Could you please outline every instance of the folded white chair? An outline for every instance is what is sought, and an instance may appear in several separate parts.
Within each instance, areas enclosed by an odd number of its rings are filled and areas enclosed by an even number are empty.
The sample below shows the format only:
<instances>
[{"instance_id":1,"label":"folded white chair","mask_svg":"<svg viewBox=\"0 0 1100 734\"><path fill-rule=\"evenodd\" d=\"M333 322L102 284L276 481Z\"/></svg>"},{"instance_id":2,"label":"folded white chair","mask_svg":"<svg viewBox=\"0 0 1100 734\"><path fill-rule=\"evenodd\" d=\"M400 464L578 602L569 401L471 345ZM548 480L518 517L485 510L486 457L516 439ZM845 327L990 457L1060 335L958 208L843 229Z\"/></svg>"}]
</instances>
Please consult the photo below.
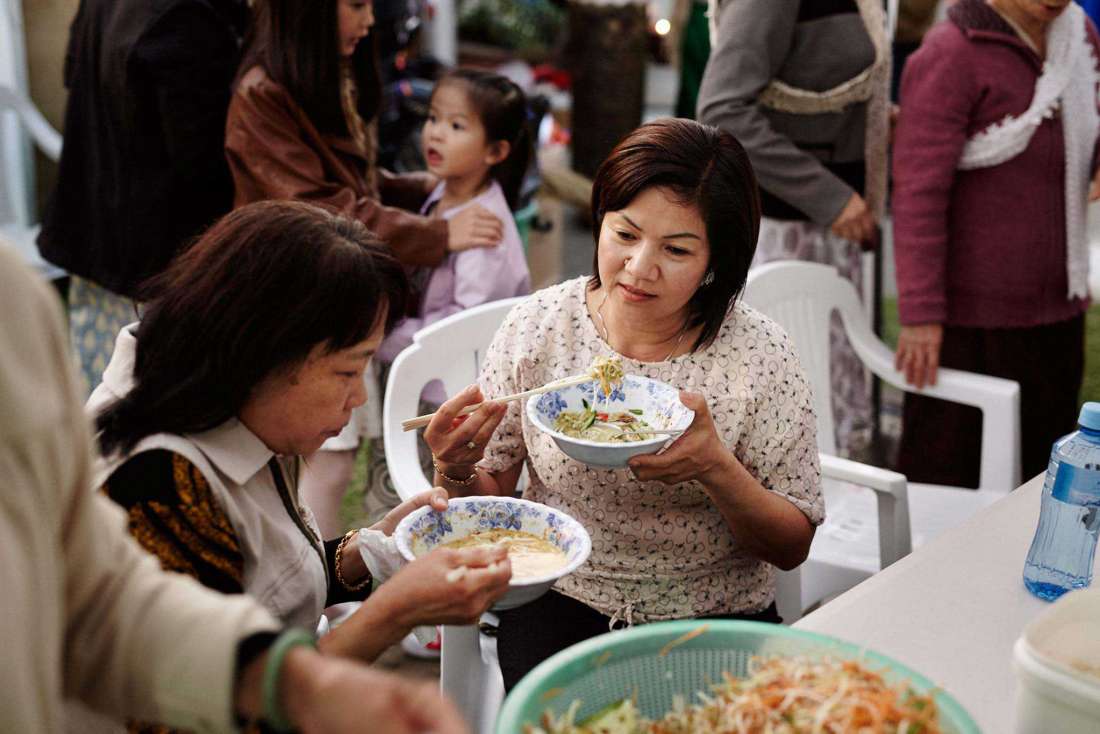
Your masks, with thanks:
<instances>
[{"instance_id":1,"label":"folded white chair","mask_svg":"<svg viewBox=\"0 0 1100 734\"><path fill-rule=\"evenodd\" d=\"M801 590L803 609L852 586L900 557L887 552L879 527L889 514L889 489L900 475L866 466L841 468L834 460L836 446L829 375L829 323L832 312L839 312L854 350L872 374L900 389L974 406L984 413L978 490L909 483L907 489L911 544L914 548L967 519L978 510L1005 495L1019 484L1019 386L1012 381L945 368L939 371L936 385L916 391L893 366L893 352L871 332L854 287L829 266L797 261L784 261L766 264L750 271L744 301L779 323L791 337L814 393L814 405L818 420L818 446L821 451L827 519L816 534L807 563L802 566ZM894 527L894 550L904 555L903 539ZM895 513L890 521L896 524L902 520ZM877 493L867 492L861 487L872 487ZM901 496L895 494L892 502L896 505Z\"/></svg>"},{"instance_id":2,"label":"folded white chair","mask_svg":"<svg viewBox=\"0 0 1100 734\"><path fill-rule=\"evenodd\" d=\"M402 432L401 421L417 416L420 395L425 385L432 380L442 380L446 395L453 395L477 380L483 358L494 334L506 315L522 297L481 305L450 316L417 332L411 345L400 353L390 369L383 405L383 437L388 471L398 494L403 500L431 487L418 459L416 431ZM480 634L477 626L466 626L447 626L443 628L441 659L441 688L456 702L474 734L490 734L504 694L494 639ZM487 615L489 623L495 622L495 617Z\"/></svg>"}]
</instances>

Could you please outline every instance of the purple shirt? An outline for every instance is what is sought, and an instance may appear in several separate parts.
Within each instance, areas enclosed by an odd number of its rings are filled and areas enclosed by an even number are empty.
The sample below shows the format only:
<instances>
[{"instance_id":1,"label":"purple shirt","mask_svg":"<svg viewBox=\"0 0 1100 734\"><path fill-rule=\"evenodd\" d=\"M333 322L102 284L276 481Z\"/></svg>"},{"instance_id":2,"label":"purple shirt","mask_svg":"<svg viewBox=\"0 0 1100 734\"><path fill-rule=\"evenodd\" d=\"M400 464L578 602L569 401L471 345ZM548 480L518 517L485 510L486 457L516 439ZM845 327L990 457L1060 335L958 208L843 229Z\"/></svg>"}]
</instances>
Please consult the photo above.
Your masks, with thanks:
<instances>
[{"instance_id":1,"label":"purple shirt","mask_svg":"<svg viewBox=\"0 0 1100 734\"><path fill-rule=\"evenodd\" d=\"M421 329L448 316L477 305L530 293L530 277L522 242L512 214L499 184L494 179L487 190L471 200L441 213L442 218L449 219L468 206L480 204L500 219L503 225L503 239L497 247L472 249L449 254L441 264L432 270L416 317L403 319L386 338L377 353L377 359L387 363L392 362L401 351L412 343L413 335ZM428 214L445 193L445 183L440 182L425 202L420 213Z\"/></svg>"},{"instance_id":2,"label":"purple shirt","mask_svg":"<svg viewBox=\"0 0 1100 734\"><path fill-rule=\"evenodd\" d=\"M956 170L966 139L1011 115L1018 116L1029 107L1043 62L984 0L962 0L949 11L949 20L933 28L906 64L901 85L901 110L894 138L894 238L901 324L937 323L976 328L1024 328L1055 323L1075 317L1087 308L1087 300L1067 298L1065 202L1065 147L1060 115L1044 120L1023 152L1000 165L964 171ZM1089 22L1089 40L1097 46L1096 31ZM1093 155L1094 144L1090 141L1084 155Z\"/></svg>"}]
</instances>

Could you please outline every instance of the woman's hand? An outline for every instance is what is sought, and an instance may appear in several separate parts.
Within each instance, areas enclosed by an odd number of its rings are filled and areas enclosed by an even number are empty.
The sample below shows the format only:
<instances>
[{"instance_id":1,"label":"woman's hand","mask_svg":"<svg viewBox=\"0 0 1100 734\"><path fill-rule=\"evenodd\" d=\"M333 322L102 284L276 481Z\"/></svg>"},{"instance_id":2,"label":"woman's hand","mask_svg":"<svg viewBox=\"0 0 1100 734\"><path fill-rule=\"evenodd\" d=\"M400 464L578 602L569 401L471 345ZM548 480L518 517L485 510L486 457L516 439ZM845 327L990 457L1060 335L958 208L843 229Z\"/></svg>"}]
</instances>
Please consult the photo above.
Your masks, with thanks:
<instances>
[{"instance_id":1,"label":"woman's hand","mask_svg":"<svg viewBox=\"0 0 1100 734\"><path fill-rule=\"evenodd\" d=\"M694 420L687 430L662 453L636 456L629 460L629 466L636 478L643 481L657 480L670 485L695 479L704 482L716 472L721 471L730 459L736 460L719 439L711 414L703 396L697 393L681 391L680 400L687 407L695 412Z\"/></svg>"},{"instance_id":2,"label":"woman's hand","mask_svg":"<svg viewBox=\"0 0 1100 734\"><path fill-rule=\"evenodd\" d=\"M871 212L864 199L858 193L853 193L851 197L841 212L830 226L830 230L837 236L859 244L871 242L874 235L874 229L875 223Z\"/></svg>"},{"instance_id":3,"label":"woman's hand","mask_svg":"<svg viewBox=\"0 0 1100 734\"><path fill-rule=\"evenodd\" d=\"M448 236L447 251L456 252L478 247L495 247L501 242L503 235L503 225L500 219L479 203L465 208L448 220Z\"/></svg>"},{"instance_id":4,"label":"woman's hand","mask_svg":"<svg viewBox=\"0 0 1100 734\"><path fill-rule=\"evenodd\" d=\"M485 449L495 430L505 415L506 405L483 400L480 390L477 385L471 385L441 406L425 430L424 438L437 462L449 474L448 468L471 467L483 458ZM482 403L477 410L467 416L458 416L463 407Z\"/></svg>"},{"instance_id":5,"label":"woman's hand","mask_svg":"<svg viewBox=\"0 0 1100 734\"><path fill-rule=\"evenodd\" d=\"M511 566L504 546L460 549L439 548L410 563L377 589L367 603L388 605L394 617L407 630L419 625L446 624L472 624L507 590L511 575Z\"/></svg>"},{"instance_id":6,"label":"woman's hand","mask_svg":"<svg viewBox=\"0 0 1100 734\"><path fill-rule=\"evenodd\" d=\"M280 677L280 698L284 710L298 730L306 734L364 732L364 722L369 722L368 729L379 734L465 734L468 730L453 704L440 693L438 684L419 683L375 670L356 662L318 655L315 651L300 646L287 653Z\"/></svg>"},{"instance_id":7,"label":"woman's hand","mask_svg":"<svg viewBox=\"0 0 1100 734\"><path fill-rule=\"evenodd\" d=\"M1100 199L1100 169L1094 176L1091 183L1088 195L1088 201L1093 202Z\"/></svg>"},{"instance_id":8,"label":"woman's hand","mask_svg":"<svg viewBox=\"0 0 1100 734\"><path fill-rule=\"evenodd\" d=\"M920 389L927 385L935 385L943 336L943 324L924 324L913 326L904 326L900 329L895 359L895 368L903 372L908 383Z\"/></svg>"},{"instance_id":9,"label":"woman's hand","mask_svg":"<svg viewBox=\"0 0 1100 734\"><path fill-rule=\"evenodd\" d=\"M422 492L403 502L389 512L378 522L369 529L377 530L388 536L392 535L400 521L409 514L423 506L429 505L434 509L441 512L447 509L449 495L446 490L440 487Z\"/></svg>"}]
</instances>

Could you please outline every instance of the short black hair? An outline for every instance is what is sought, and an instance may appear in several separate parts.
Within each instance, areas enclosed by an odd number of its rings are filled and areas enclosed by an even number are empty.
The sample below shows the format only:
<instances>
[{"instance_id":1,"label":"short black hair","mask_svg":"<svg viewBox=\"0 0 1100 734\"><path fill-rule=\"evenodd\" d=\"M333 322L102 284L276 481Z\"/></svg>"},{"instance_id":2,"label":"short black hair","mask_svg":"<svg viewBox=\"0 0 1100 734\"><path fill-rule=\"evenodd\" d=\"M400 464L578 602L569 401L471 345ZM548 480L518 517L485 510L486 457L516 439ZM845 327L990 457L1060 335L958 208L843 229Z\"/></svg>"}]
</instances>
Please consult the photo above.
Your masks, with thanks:
<instances>
[{"instance_id":1,"label":"short black hair","mask_svg":"<svg viewBox=\"0 0 1100 734\"><path fill-rule=\"evenodd\" d=\"M196 433L211 429L238 414L255 387L268 376L300 365L319 344L330 352L350 347L370 337L384 312L387 330L405 313L410 288L403 269L387 248L359 222L301 202L267 201L247 205L223 217L143 290L149 302L138 327L132 391L107 407L95 418L102 452L128 451L144 437L157 433Z\"/></svg>"},{"instance_id":2,"label":"short black hair","mask_svg":"<svg viewBox=\"0 0 1100 734\"><path fill-rule=\"evenodd\" d=\"M692 349L697 350L711 343L744 286L756 248L760 219L760 199L756 178L746 151L732 134L712 126L681 118L665 118L640 126L620 141L598 169L593 183L591 203L593 233L596 244L590 288L598 288L601 284L598 268L599 233L606 213L625 209L642 191L656 187L667 189L682 203L697 207L704 223L710 247L708 272L713 273L713 280L707 285L700 286L689 302L689 329L702 325L702 330Z\"/></svg>"}]
</instances>

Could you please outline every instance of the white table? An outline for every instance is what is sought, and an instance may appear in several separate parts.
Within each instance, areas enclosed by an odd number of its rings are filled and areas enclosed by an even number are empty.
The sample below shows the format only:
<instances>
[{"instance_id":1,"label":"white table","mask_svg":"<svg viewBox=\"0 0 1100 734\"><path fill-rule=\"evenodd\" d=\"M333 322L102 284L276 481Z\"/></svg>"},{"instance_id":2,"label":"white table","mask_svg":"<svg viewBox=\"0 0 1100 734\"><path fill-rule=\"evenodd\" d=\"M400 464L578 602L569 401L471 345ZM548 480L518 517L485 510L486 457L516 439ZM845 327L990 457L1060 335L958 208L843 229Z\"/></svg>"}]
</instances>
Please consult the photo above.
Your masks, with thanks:
<instances>
[{"instance_id":1,"label":"white table","mask_svg":"<svg viewBox=\"0 0 1100 734\"><path fill-rule=\"evenodd\" d=\"M908 665L948 691L969 711L985 734L1008 734L1013 728L1015 679L1011 664L1013 645L1028 622L1049 605L1028 593L1022 583L1022 569L1038 519L1042 475L980 512L964 524L949 531L795 623L794 627L825 633L873 649ZM1100 573L1100 557L1095 572Z\"/></svg>"}]
</instances>

